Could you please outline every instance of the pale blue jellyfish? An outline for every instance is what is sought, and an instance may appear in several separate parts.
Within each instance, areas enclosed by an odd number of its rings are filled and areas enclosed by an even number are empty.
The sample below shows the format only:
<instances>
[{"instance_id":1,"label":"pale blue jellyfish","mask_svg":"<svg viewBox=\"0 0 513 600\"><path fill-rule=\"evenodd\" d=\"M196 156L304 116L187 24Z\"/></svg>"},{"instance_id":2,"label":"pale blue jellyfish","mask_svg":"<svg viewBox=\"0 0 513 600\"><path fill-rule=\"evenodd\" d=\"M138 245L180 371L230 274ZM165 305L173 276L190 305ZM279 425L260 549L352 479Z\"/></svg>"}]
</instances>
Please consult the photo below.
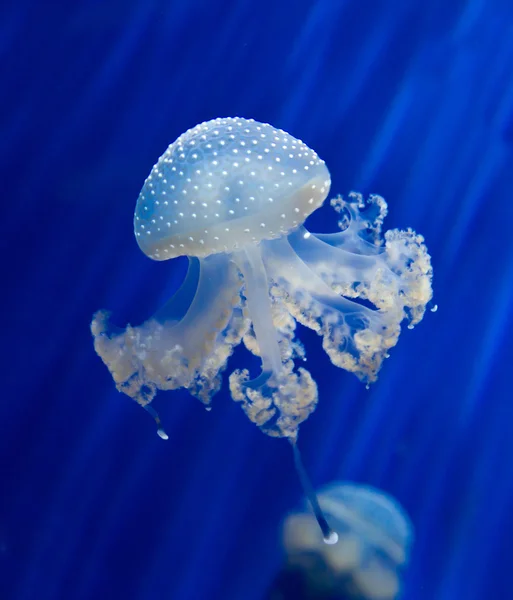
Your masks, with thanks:
<instances>
[{"instance_id":1,"label":"pale blue jellyfish","mask_svg":"<svg viewBox=\"0 0 513 600\"><path fill-rule=\"evenodd\" d=\"M318 599L339 597L369 600L394 600L400 595L402 574L408 562L413 538L413 529L408 516L396 500L379 490L365 486L340 482L334 482L318 491L318 501L332 532L332 543L326 543L321 534L314 516L307 510L289 515L283 525L283 542L287 557L287 570L300 580L304 598Z\"/></svg>"},{"instance_id":2,"label":"pale blue jellyfish","mask_svg":"<svg viewBox=\"0 0 513 600\"><path fill-rule=\"evenodd\" d=\"M314 411L317 401L317 386L302 362L306 352L295 336L296 321L318 332L330 361L366 382L373 382L385 357L398 340L401 321L408 320L410 328L422 319L427 301L431 299L431 264L422 237L411 230L380 233L387 207L383 198L372 196L366 201L358 194L330 201L339 216L340 233L313 235L303 225L304 220L326 200L330 186L330 174L323 160L301 141L268 124L240 118L220 118L198 125L179 137L159 159L144 184L135 208L134 229L139 248L150 258L160 261L188 255L190 268L181 287L163 308L141 326L120 329L110 324L108 311L98 311L91 324L96 350L109 369L118 389L148 409L158 390L171 390L183 387L208 406L221 384L221 375L235 346L241 342L262 361L261 374L251 380L247 370L232 372L229 379L232 398L240 403L249 418L269 435L296 439L299 425Z\"/></svg>"},{"instance_id":3,"label":"pale blue jellyfish","mask_svg":"<svg viewBox=\"0 0 513 600\"><path fill-rule=\"evenodd\" d=\"M323 160L301 141L270 125L240 118L221 118L200 124L180 136L161 156L145 182L136 204L134 225L137 244L148 257L160 261L188 255L190 268L181 287L163 308L142 325L122 329L111 325L107 311L97 312L91 325L96 351L110 370L118 389L137 401L156 419L161 437L166 437L157 415L150 405L158 390L187 389L207 406L221 385L221 375L234 348L241 342L261 360L261 373L251 379L248 370L236 370L229 375L230 393L253 422L268 435L290 439L295 449L296 464L303 481L307 483L295 443L299 426L314 411L317 401L317 385L304 365L305 350L295 336L296 321L318 332L330 361L368 383L373 382L386 355L397 342L403 319L412 327L421 320L431 295L431 261L422 237L411 230L380 232L387 208L384 199L373 195L366 201L357 193L344 200L339 196L330 202L339 215L340 232L315 236L304 227L304 220L326 200L330 187L330 174ZM316 510L326 538L330 533Z\"/></svg>"}]
</instances>

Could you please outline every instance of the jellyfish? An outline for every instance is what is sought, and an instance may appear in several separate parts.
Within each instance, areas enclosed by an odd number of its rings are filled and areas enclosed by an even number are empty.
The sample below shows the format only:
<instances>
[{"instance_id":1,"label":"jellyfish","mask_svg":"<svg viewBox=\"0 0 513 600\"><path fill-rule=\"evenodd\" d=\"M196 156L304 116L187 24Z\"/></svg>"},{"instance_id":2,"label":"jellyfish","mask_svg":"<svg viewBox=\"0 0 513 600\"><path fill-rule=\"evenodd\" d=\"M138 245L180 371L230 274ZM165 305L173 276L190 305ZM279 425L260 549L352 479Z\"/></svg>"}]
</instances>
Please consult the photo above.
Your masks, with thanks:
<instances>
[{"instance_id":1,"label":"jellyfish","mask_svg":"<svg viewBox=\"0 0 513 600\"><path fill-rule=\"evenodd\" d=\"M270 597L276 600L290 598L295 600L326 599L394 600L400 595L402 574L408 562L413 539L413 528L406 513L395 499L379 490L367 486L341 482L332 482L318 492L318 501L334 533L332 543L326 544L319 532L316 521L308 510L290 514L283 523L283 543L287 558L286 564L274 583Z\"/></svg>"},{"instance_id":2,"label":"jellyfish","mask_svg":"<svg viewBox=\"0 0 513 600\"><path fill-rule=\"evenodd\" d=\"M158 391L185 388L209 409L213 395L221 388L223 372L235 347L242 342L261 362L260 372L251 377L248 369L235 369L229 376L230 394L254 424L269 436L287 438L295 449L299 426L315 409L318 397L316 382L305 366L306 352L295 332L297 322L315 331L322 339L322 346L333 364L352 373L367 384L374 382L384 359L397 342L403 320L412 327L420 321L431 298L431 261L422 237L410 229L381 232L387 206L383 198L352 193L345 199L336 196L331 202L337 217L339 232L315 235L306 229L303 221L326 201L331 181L325 162L303 142L271 125L244 118L219 118L194 126L170 145L152 169L137 199L134 218L135 237L143 254L158 262L186 255L190 261L184 281L172 298L142 325L122 328L112 325L109 312L101 310L94 315L91 326L95 349L111 373L117 388L145 408L155 419L160 437L168 437L151 403ZM296 448L295 462L302 481L308 483ZM323 525L323 532L328 539L331 531Z\"/></svg>"}]
</instances>

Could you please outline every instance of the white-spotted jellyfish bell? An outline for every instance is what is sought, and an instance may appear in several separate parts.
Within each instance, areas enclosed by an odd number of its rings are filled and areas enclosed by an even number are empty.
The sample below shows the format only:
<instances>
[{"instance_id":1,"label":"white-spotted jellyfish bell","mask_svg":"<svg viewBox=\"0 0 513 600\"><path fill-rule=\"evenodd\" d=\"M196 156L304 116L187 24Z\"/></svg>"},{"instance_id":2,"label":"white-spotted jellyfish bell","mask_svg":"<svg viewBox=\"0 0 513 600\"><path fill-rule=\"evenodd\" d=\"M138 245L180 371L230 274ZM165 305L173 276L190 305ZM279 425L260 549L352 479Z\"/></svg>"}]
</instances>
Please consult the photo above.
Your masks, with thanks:
<instances>
[{"instance_id":1,"label":"white-spotted jellyfish bell","mask_svg":"<svg viewBox=\"0 0 513 600\"><path fill-rule=\"evenodd\" d=\"M316 521L308 510L291 514L285 519L283 527L283 543L287 558L285 566L273 585L272 599L287 598L317 600L338 598L366 600L394 600L400 596L403 572L408 563L413 539L413 528L407 514L395 499L377 489L365 486L340 482L334 482L317 491L319 504L333 532L339 536L335 544L326 544L320 534ZM286 590L295 589L293 597Z\"/></svg>"},{"instance_id":2,"label":"white-spotted jellyfish bell","mask_svg":"<svg viewBox=\"0 0 513 600\"><path fill-rule=\"evenodd\" d=\"M108 311L96 312L91 325L96 350L112 374L118 390L133 398L155 418L161 438L166 436L157 414L150 405L158 390L187 389L207 406L221 385L221 377L231 353L240 342L261 359L261 373L252 379L247 369L231 372L229 379L231 396L240 404L250 420L269 436L288 438L294 448L296 467L315 508L316 502L303 469L296 443L299 425L315 410L318 386L304 366L305 350L295 335L296 321L314 330L322 337L322 345L332 363L354 374L365 383L373 382L385 357L398 340L402 320L413 326L421 320L431 296L431 263L422 237L411 230L390 230L382 237L381 228L387 205L382 198L373 195L366 201L358 194L332 200L340 227L338 234L313 235L303 226L304 220L326 200L330 186L330 174L323 160L303 142L270 125L241 118L219 118L196 126L179 137L158 160L144 184L136 204L134 226L137 244L148 257L160 261L188 255L189 269L181 287L163 308L140 326L113 327ZM319 512L318 517L327 540L331 534Z\"/></svg>"}]
</instances>

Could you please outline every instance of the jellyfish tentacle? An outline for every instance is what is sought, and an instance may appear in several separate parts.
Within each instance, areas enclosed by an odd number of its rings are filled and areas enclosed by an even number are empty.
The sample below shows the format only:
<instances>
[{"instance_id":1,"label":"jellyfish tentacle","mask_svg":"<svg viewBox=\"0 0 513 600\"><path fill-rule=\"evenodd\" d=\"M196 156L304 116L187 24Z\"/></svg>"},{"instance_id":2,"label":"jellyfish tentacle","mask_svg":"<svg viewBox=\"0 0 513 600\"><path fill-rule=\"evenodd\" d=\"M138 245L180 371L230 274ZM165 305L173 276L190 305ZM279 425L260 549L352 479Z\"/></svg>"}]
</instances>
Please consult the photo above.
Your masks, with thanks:
<instances>
[{"instance_id":1,"label":"jellyfish tentacle","mask_svg":"<svg viewBox=\"0 0 513 600\"><path fill-rule=\"evenodd\" d=\"M138 327L127 326L126 331L110 325L108 312L101 311L94 316L91 327L95 342L95 349L111 372L117 388L145 407L152 401L158 389L167 390L184 387L208 406L211 397L219 388L221 383L219 374L224 368L234 346L239 343L248 325L240 310L240 294L241 282L239 272L224 254L199 260L193 259L184 283L170 301L151 318ZM159 426L158 416L150 411Z\"/></svg>"},{"instance_id":2,"label":"jellyfish tentacle","mask_svg":"<svg viewBox=\"0 0 513 600\"><path fill-rule=\"evenodd\" d=\"M234 371L229 379L232 398L240 403L248 418L265 433L273 437L285 437L291 441L296 440L299 426L315 409L318 400L317 387L310 373L303 366L295 370L295 359L305 360L304 347L295 337L296 322L276 293L275 287L273 284L270 289L272 321L277 335L282 364L279 374L273 377L264 371L254 379L250 379L248 369ZM261 356L254 330L250 327L243 337L244 344L255 356Z\"/></svg>"},{"instance_id":3,"label":"jellyfish tentacle","mask_svg":"<svg viewBox=\"0 0 513 600\"><path fill-rule=\"evenodd\" d=\"M367 255L378 254L382 251L383 241L381 234L383 223L388 211L388 205L382 196L371 194L365 201L362 194L356 192L352 192L347 195L347 200L340 196L333 198L329 204L342 216L337 225L342 230L336 233L317 234L318 238L331 246L343 248L354 253Z\"/></svg>"},{"instance_id":4,"label":"jellyfish tentacle","mask_svg":"<svg viewBox=\"0 0 513 600\"><path fill-rule=\"evenodd\" d=\"M307 232L300 236L290 236L291 245L302 261L324 281L337 294L360 301L369 301L374 307L388 312L393 310L409 319L411 328L423 318L426 307L432 299L432 269L429 255L422 236L410 229L406 230L390 230L385 233L385 243L378 254L367 255L355 254L342 246L332 246L323 241L319 236Z\"/></svg>"},{"instance_id":5,"label":"jellyfish tentacle","mask_svg":"<svg viewBox=\"0 0 513 600\"><path fill-rule=\"evenodd\" d=\"M157 426L157 432L160 438L164 440L168 440L169 438L168 434L167 434L162 426L160 417L153 407L149 403L143 407L154 419Z\"/></svg>"},{"instance_id":6,"label":"jellyfish tentacle","mask_svg":"<svg viewBox=\"0 0 513 600\"><path fill-rule=\"evenodd\" d=\"M282 369L282 362L279 349L276 330L273 323L271 308L271 302L269 294L269 283L259 246L247 246L241 252L234 255L234 259L242 273L244 280L244 293L259 350L262 363L262 372L267 373L273 373L277 375Z\"/></svg>"},{"instance_id":7,"label":"jellyfish tentacle","mask_svg":"<svg viewBox=\"0 0 513 600\"><path fill-rule=\"evenodd\" d=\"M291 247L298 256L304 262L332 288L336 282L348 288L356 282L360 282L362 278L367 279L374 277L380 265L379 255L385 252L384 248L373 248L377 251L370 254L364 254L341 245L333 245L323 240L321 235L311 233L303 226L288 237Z\"/></svg>"},{"instance_id":8,"label":"jellyfish tentacle","mask_svg":"<svg viewBox=\"0 0 513 600\"><path fill-rule=\"evenodd\" d=\"M176 324L181 321L190 309L192 303L197 292L200 274L200 262L197 258L191 257L188 260L188 266L186 276L176 292L154 313L152 318L162 323Z\"/></svg>"},{"instance_id":9,"label":"jellyfish tentacle","mask_svg":"<svg viewBox=\"0 0 513 600\"><path fill-rule=\"evenodd\" d=\"M327 544L335 544L338 540L338 535L330 526L319 503L316 493L312 485L305 468L301 456L296 440L291 440L291 444L293 449L294 463L303 490L312 508L314 515L323 535L324 542Z\"/></svg>"},{"instance_id":10,"label":"jellyfish tentacle","mask_svg":"<svg viewBox=\"0 0 513 600\"><path fill-rule=\"evenodd\" d=\"M201 365L205 358L210 355L215 347L218 334L225 328L229 321L234 308L239 302L241 283L239 275L234 266L225 255L217 255L198 260L199 268L198 283L192 300L183 317L170 328L166 327L166 333L172 340L178 340L181 348L182 360L186 363L189 370ZM167 320L167 311L175 312L172 305L166 310L161 310L156 314L157 320L161 323Z\"/></svg>"},{"instance_id":11,"label":"jellyfish tentacle","mask_svg":"<svg viewBox=\"0 0 513 600\"><path fill-rule=\"evenodd\" d=\"M240 403L248 418L265 433L273 437L285 437L296 441L299 426L315 409L318 397L316 384L308 371L303 368L295 369L294 358L304 358L304 350L300 344L294 340L295 321L274 291L274 286L270 284L267 274L267 265L260 255L256 258L260 280L258 284L254 275L244 263L245 257L237 259L246 281L250 281L244 292L247 299L248 314L254 326L243 337L245 344L251 352L262 357L263 366L261 374L251 380L247 369L237 370L232 373L229 380L232 398Z\"/></svg>"},{"instance_id":12,"label":"jellyfish tentacle","mask_svg":"<svg viewBox=\"0 0 513 600\"><path fill-rule=\"evenodd\" d=\"M300 291L301 295L309 295L318 302L336 310L349 313L354 312L361 313L370 319L375 311L367 307L359 305L335 292L314 269L310 268L309 264L303 260L292 246L289 239L283 239L267 244L266 260L272 279L277 281L279 287L285 283L287 291L293 289Z\"/></svg>"},{"instance_id":13,"label":"jellyfish tentacle","mask_svg":"<svg viewBox=\"0 0 513 600\"><path fill-rule=\"evenodd\" d=\"M342 231L332 234L311 234L303 228L302 235L290 235L292 245L302 259L336 292L347 297L369 300L375 307L388 311L398 309L410 320L410 329L422 320L426 307L432 299L432 270L430 257L423 238L410 228L404 230L392 229L381 235L382 225L387 212L387 204L381 196L371 195L365 202L361 194L351 193L346 201L340 196L330 202L338 213L344 213L348 217L339 222Z\"/></svg>"},{"instance_id":14,"label":"jellyfish tentacle","mask_svg":"<svg viewBox=\"0 0 513 600\"><path fill-rule=\"evenodd\" d=\"M403 317L402 311L394 310L387 312L375 310L339 295L297 255L287 239L270 242L266 246L266 262L271 277L282 291L282 300L296 320L323 336L323 347L333 364L356 374L362 381L371 382L375 380L382 362L390 348L396 343L399 333L399 324Z\"/></svg>"}]
</instances>

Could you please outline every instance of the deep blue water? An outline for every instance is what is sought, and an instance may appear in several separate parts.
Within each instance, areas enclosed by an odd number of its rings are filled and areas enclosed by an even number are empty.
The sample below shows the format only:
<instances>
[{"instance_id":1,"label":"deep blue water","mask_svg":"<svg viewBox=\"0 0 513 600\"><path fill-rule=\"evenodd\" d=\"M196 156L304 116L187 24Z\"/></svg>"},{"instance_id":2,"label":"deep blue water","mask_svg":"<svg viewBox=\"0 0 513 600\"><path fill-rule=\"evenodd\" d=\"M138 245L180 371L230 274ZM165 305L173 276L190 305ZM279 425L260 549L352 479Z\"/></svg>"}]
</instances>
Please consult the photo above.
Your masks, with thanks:
<instances>
[{"instance_id":1,"label":"deep blue water","mask_svg":"<svg viewBox=\"0 0 513 600\"><path fill-rule=\"evenodd\" d=\"M95 309L110 308L119 324L142 322L164 302L184 275L185 259L155 264L140 252L133 237L133 208L144 178L167 145L190 126L217 116L246 116L284 128L316 150L331 168L333 193L357 190L382 194L390 204L386 227L412 227L424 235L433 258L436 313L429 313L414 331L405 331L369 392L351 375L337 370L320 351L317 336L304 332L311 371L319 385L320 405L301 430L301 447L315 485L342 478L385 489L403 504L415 525L416 540L404 590L405 600L513 599L510 574L513 551L513 401L511 396L513 303L513 5L510 0L331 0L280 2L273 0L117 0L57 2L16 1L0 8L0 92L2 379L0 410L0 599L5 600L79 600L112 598L166 600L259 600L283 561L278 529L283 516L300 501L301 494L288 445L260 433L222 389L210 414L185 393L162 394L156 403L171 439L164 444L147 414L115 390L110 375L93 350L88 324ZM333 230L332 212L322 208L307 223L314 230ZM245 362L242 350L233 357L233 365Z\"/></svg>"}]
</instances>

